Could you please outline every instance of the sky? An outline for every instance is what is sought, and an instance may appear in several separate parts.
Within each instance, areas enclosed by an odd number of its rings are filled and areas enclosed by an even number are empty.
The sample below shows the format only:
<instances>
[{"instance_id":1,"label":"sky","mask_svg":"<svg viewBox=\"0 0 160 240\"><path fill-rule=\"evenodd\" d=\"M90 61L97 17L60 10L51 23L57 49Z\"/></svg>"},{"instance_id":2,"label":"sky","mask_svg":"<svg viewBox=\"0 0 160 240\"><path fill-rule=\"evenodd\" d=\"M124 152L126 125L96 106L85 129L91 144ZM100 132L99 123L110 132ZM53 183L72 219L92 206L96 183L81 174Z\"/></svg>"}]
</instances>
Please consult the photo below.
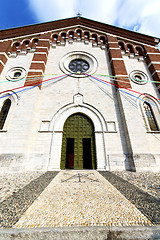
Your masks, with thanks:
<instances>
[{"instance_id":1,"label":"sky","mask_svg":"<svg viewBox=\"0 0 160 240\"><path fill-rule=\"evenodd\" d=\"M66 18L75 17L78 13L82 14L82 17L88 18L94 20L130 30L135 31L156 37L160 37L160 0L2 0L1 4L0 13L0 30L4 29L11 28L39 23L47 22Z\"/></svg>"}]
</instances>

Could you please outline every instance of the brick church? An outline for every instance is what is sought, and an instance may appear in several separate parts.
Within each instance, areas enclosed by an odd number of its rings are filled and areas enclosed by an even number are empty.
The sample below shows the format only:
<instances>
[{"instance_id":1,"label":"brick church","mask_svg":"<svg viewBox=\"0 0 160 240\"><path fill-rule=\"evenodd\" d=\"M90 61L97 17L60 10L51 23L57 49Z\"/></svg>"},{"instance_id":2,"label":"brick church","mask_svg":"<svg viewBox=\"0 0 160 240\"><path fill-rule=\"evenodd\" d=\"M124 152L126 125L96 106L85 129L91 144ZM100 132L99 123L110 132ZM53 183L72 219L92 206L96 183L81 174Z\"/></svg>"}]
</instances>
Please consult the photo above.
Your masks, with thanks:
<instances>
[{"instance_id":1,"label":"brick church","mask_svg":"<svg viewBox=\"0 0 160 240\"><path fill-rule=\"evenodd\" d=\"M73 18L0 31L0 172L30 171L48 171L64 169L92 169L114 171L160 171L160 53L158 49L158 44L160 39L77 16Z\"/></svg>"}]
</instances>

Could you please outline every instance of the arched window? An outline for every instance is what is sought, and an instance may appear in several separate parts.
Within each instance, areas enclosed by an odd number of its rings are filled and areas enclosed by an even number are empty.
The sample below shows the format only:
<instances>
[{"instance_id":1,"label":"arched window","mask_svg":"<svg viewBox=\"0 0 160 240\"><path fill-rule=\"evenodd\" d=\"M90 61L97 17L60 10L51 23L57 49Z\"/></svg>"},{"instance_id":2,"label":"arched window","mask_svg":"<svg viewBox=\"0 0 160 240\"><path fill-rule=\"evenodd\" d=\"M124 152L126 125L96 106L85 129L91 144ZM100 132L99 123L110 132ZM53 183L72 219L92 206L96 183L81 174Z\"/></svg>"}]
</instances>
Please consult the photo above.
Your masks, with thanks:
<instances>
[{"instance_id":1,"label":"arched window","mask_svg":"<svg viewBox=\"0 0 160 240\"><path fill-rule=\"evenodd\" d=\"M89 36L90 36L89 32L84 32L84 38L88 40L89 40Z\"/></svg>"},{"instance_id":2,"label":"arched window","mask_svg":"<svg viewBox=\"0 0 160 240\"><path fill-rule=\"evenodd\" d=\"M98 42L98 38L96 34L92 34L92 37L93 41L97 43Z\"/></svg>"},{"instance_id":3,"label":"arched window","mask_svg":"<svg viewBox=\"0 0 160 240\"><path fill-rule=\"evenodd\" d=\"M39 40L36 38L34 40L33 38L33 42L36 46L37 45Z\"/></svg>"},{"instance_id":4,"label":"arched window","mask_svg":"<svg viewBox=\"0 0 160 240\"><path fill-rule=\"evenodd\" d=\"M12 47L12 51L11 49L12 52L17 52L17 50L20 46L20 42L15 42Z\"/></svg>"},{"instance_id":5,"label":"arched window","mask_svg":"<svg viewBox=\"0 0 160 240\"><path fill-rule=\"evenodd\" d=\"M4 126L8 113L11 105L11 101L12 100L9 99L5 100L5 101L0 112L0 130L2 130Z\"/></svg>"},{"instance_id":6,"label":"arched window","mask_svg":"<svg viewBox=\"0 0 160 240\"><path fill-rule=\"evenodd\" d=\"M132 45L131 44L127 44L127 47L130 53L130 54L134 54L134 50Z\"/></svg>"},{"instance_id":7,"label":"arched window","mask_svg":"<svg viewBox=\"0 0 160 240\"><path fill-rule=\"evenodd\" d=\"M24 43L25 46L28 47L30 42L28 41L30 40L25 40Z\"/></svg>"},{"instance_id":8,"label":"arched window","mask_svg":"<svg viewBox=\"0 0 160 240\"><path fill-rule=\"evenodd\" d=\"M141 47L136 47L137 53L138 51L139 56L144 56L144 55L143 51Z\"/></svg>"},{"instance_id":9,"label":"arched window","mask_svg":"<svg viewBox=\"0 0 160 240\"><path fill-rule=\"evenodd\" d=\"M126 52L125 51L125 46L123 42L120 42L118 43L121 50L122 51Z\"/></svg>"},{"instance_id":10,"label":"arched window","mask_svg":"<svg viewBox=\"0 0 160 240\"><path fill-rule=\"evenodd\" d=\"M82 37L82 32L79 28L77 31L77 37L81 37L80 38Z\"/></svg>"},{"instance_id":11,"label":"arched window","mask_svg":"<svg viewBox=\"0 0 160 240\"><path fill-rule=\"evenodd\" d=\"M31 46L32 49L36 49L36 45L37 45L39 40L36 38L35 37L32 41Z\"/></svg>"},{"instance_id":12,"label":"arched window","mask_svg":"<svg viewBox=\"0 0 160 240\"><path fill-rule=\"evenodd\" d=\"M159 131L159 129L156 119L154 115L154 113L152 109L152 106L150 105L151 104L145 101L143 104L145 115L149 125L151 131Z\"/></svg>"},{"instance_id":13,"label":"arched window","mask_svg":"<svg viewBox=\"0 0 160 240\"><path fill-rule=\"evenodd\" d=\"M64 41L66 38L66 33L64 32L62 34L61 32L61 37Z\"/></svg>"},{"instance_id":14,"label":"arched window","mask_svg":"<svg viewBox=\"0 0 160 240\"><path fill-rule=\"evenodd\" d=\"M69 38L74 39L74 33L75 32L71 31L69 33Z\"/></svg>"},{"instance_id":15,"label":"arched window","mask_svg":"<svg viewBox=\"0 0 160 240\"><path fill-rule=\"evenodd\" d=\"M58 36L59 35L55 34L53 36L53 41L57 42L56 41L58 40Z\"/></svg>"},{"instance_id":16,"label":"arched window","mask_svg":"<svg viewBox=\"0 0 160 240\"><path fill-rule=\"evenodd\" d=\"M100 40L101 44L105 44L106 42L105 37L104 36L100 36Z\"/></svg>"}]
</instances>

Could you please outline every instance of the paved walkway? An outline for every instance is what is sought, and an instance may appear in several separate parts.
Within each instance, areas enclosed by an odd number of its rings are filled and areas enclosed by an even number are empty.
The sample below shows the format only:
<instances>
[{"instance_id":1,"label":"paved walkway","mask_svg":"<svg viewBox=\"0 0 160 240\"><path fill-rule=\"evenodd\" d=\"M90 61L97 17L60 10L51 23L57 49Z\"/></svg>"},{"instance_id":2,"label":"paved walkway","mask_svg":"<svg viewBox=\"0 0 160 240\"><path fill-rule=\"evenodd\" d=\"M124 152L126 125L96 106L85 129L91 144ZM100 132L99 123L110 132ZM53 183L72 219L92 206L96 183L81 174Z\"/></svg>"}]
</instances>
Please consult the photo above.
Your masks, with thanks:
<instances>
[{"instance_id":1,"label":"paved walkway","mask_svg":"<svg viewBox=\"0 0 160 240\"><path fill-rule=\"evenodd\" d=\"M93 170L71 171L64 170L59 172L41 172L19 173L8 175L0 176L1 183L0 204L0 228L12 228L16 229L20 228L24 229L29 228L55 227L86 226L102 226L106 227L119 226L149 226L160 225L160 199L159 188L160 178L159 174L147 173L135 173L125 172L121 173L113 172L98 172Z\"/></svg>"},{"instance_id":2,"label":"paved walkway","mask_svg":"<svg viewBox=\"0 0 160 240\"><path fill-rule=\"evenodd\" d=\"M53 227L76 226L133 226L152 225L151 221L145 216L128 200L107 180L102 175L96 171L91 170L89 171L69 171L65 170L60 172L56 176L45 189L21 217L18 222L14 226L14 228L22 228L45 227Z\"/></svg>"}]
</instances>

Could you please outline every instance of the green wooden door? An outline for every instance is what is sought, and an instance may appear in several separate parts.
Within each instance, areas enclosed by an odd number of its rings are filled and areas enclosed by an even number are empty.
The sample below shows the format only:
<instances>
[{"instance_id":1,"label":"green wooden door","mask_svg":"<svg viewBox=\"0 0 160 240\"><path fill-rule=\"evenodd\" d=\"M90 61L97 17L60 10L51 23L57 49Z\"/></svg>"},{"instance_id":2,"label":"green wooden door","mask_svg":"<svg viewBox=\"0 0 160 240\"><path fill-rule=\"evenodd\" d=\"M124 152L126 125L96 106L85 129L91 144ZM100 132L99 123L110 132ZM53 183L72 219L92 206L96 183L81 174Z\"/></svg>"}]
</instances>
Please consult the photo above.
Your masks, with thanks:
<instances>
[{"instance_id":1,"label":"green wooden door","mask_svg":"<svg viewBox=\"0 0 160 240\"><path fill-rule=\"evenodd\" d=\"M78 114L71 115L66 121L64 125L63 132L62 146L61 161L61 169L69 168L78 169L82 169L86 168L91 169L96 169L96 159L95 146L94 127L92 121L86 116L82 114L78 113Z\"/></svg>"}]
</instances>

